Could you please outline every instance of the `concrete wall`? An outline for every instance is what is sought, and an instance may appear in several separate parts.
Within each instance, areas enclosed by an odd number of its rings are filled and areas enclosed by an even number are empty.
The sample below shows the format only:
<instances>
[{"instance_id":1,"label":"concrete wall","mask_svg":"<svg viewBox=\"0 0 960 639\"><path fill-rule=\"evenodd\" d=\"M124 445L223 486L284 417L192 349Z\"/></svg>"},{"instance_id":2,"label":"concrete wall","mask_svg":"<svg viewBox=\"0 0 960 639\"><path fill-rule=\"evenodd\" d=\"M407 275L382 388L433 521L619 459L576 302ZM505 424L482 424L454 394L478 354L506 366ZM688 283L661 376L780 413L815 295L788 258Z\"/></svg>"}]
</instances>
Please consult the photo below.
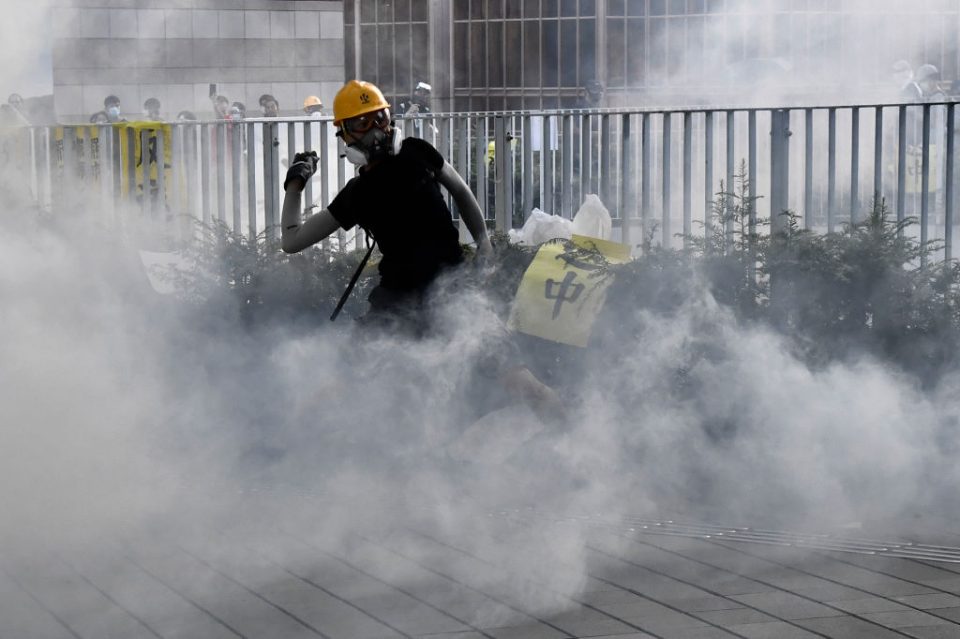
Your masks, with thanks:
<instances>
[{"instance_id":1,"label":"concrete wall","mask_svg":"<svg viewBox=\"0 0 960 639\"><path fill-rule=\"evenodd\" d=\"M219 93L246 104L249 115L259 115L258 97L269 92L278 98L282 113L298 113L306 95L319 95L327 108L344 79L343 0L53 0L53 80L57 117L62 121L87 121L91 114L102 109L105 95L118 95L126 119L139 118L144 100L152 96L160 99L164 116L171 118L185 108L204 118L212 116L208 85L215 82Z\"/></svg>"}]
</instances>

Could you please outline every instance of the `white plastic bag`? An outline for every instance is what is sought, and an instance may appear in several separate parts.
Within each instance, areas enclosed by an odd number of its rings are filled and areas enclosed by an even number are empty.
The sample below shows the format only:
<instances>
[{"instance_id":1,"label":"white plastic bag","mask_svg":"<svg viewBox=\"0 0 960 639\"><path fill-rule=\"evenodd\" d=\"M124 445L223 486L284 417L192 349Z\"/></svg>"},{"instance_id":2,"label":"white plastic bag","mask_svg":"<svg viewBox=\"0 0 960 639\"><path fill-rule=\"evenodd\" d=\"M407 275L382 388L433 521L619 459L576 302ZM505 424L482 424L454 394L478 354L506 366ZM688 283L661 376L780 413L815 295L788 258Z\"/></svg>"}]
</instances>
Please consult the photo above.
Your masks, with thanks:
<instances>
[{"instance_id":1,"label":"white plastic bag","mask_svg":"<svg viewBox=\"0 0 960 639\"><path fill-rule=\"evenodd\" d=\"M572 232L572 222L559 216L548 214L535 207L521 229L511 229L508 233L510 242L518 244L538 245L549 240L557 238L570 239Z\"/></svg>"},{"instance_id":2,"label":"white plastic bag","mask_svg":"<svg viewBox=\"0 0 960 639\"><path fill-rule=\"evenodd\" d=\"M612 218L596 194L588 194L572 221L572 233L579 235L606 240L612 240Z\"/></svg>"}]
</instances>

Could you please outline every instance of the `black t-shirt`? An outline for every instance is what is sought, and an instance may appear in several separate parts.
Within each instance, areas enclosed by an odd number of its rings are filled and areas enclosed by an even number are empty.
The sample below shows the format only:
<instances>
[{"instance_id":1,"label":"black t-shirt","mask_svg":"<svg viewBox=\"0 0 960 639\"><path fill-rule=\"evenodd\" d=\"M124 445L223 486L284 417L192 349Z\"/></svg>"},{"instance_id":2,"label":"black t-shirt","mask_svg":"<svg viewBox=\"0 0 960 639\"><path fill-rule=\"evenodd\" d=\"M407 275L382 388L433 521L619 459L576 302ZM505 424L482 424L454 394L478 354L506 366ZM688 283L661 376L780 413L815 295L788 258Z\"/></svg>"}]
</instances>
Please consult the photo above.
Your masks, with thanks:
<instances>
[{"instance_id":1,"label":"black t-shirt","mask_svg":"<svg viewBox=\"0 0 960 639\"><path fill-rule=\"evenodd\" d=\"M464 261L458 233L436 178L444 165L444 159L434 147L421 139L406 138L397 156L389 156L374 166L361 168L359 175L348 181L327 208L345 230L358 224L375 238L383 257L380 263L381 287L402 290L422 288L430 283L443 267Z\"/></svg>"}]
</instances>

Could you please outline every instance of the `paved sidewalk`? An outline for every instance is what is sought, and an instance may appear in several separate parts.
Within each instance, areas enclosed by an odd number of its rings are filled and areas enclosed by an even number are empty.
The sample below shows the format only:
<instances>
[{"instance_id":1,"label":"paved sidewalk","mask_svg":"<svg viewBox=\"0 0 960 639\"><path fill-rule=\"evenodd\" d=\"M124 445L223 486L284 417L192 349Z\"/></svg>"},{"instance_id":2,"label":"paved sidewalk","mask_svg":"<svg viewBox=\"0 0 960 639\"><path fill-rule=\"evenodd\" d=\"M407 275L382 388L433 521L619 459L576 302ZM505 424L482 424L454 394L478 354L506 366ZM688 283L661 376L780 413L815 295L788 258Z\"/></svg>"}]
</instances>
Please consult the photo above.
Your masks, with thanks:
<instances>
[{"instance_id":1,"label":"paved sidewalk","mask_svg":"<svg viewBox=\"0 0 960 639\"><path fill-rule=\"evenodd\" d=\"M930 638L960 637L960 564L916 558L784 546L778 541L731 541L719 536L612 526L586 527L579 567L511 561L497 551L497 540L523 531L530 521L495 518L482 528L488 540L445 538L433 530L397 529L324 542L301 530L243 540L209 534L200 541L169 537L105 542L97 554L49 552L3 555L0 573L0 638L23 639L55 638L224 637L383 639L401 637L440 639L548 639L568 637L681 638L745 637L752 639L785 639L809 637Z\"/></svg>"}]
</instances>

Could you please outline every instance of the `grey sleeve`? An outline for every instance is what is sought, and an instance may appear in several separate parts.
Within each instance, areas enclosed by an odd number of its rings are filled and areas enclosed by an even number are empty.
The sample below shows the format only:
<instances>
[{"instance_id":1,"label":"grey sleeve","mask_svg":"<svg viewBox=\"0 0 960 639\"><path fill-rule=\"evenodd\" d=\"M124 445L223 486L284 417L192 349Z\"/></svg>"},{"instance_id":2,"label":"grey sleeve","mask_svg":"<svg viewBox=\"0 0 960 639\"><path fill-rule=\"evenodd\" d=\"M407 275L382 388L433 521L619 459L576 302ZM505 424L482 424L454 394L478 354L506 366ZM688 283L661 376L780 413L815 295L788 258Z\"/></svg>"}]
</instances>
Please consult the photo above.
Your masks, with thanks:
<instances>
[{"instance_id":1,"label":"grey sleeve","mask_svg":"<svg viewBox=\"0 0 960 639\"><path fill-rule=\"evenodd\" d=\"M305 220L301 220L301 195L299 189L291 189L286 192L284 200L281 219L282 250L287 253L298 252L324 239L341 227L329 210L323 209L318 213L308 216Z\"/></svg>"}]
</instances>

